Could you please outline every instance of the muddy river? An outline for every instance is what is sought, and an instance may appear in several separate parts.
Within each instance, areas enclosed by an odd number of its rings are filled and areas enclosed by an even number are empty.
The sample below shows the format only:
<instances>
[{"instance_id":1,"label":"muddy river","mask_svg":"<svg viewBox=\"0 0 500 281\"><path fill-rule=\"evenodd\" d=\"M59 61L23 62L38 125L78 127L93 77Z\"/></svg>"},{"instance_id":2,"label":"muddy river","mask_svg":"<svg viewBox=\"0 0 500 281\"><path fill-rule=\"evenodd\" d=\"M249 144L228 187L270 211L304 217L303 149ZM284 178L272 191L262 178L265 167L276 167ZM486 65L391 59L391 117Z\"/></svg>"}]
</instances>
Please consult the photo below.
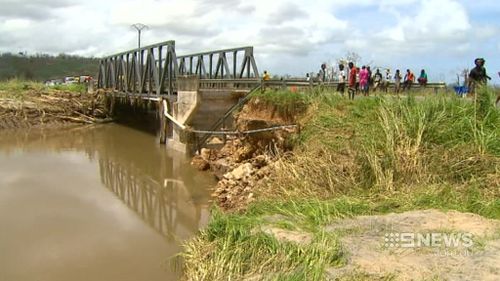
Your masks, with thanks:
<instances>
[{"instance_id":1,"label":"muddy river","mask_svg":"<svg viewBox=\"0 0 500 281\"><path fill-rule=\"evenodd\" d=\"M12 281L23 280L49 281L106 280L134 281L177 280L178 276L173 257L181 250L178 242L190 237L207 222L209 211L209 187L215 184L211 176L193 170L186 158L159 145L155 135L120 125L114 124L60 130L0 132L0 280Z\"/></svg>"}]
</instances>

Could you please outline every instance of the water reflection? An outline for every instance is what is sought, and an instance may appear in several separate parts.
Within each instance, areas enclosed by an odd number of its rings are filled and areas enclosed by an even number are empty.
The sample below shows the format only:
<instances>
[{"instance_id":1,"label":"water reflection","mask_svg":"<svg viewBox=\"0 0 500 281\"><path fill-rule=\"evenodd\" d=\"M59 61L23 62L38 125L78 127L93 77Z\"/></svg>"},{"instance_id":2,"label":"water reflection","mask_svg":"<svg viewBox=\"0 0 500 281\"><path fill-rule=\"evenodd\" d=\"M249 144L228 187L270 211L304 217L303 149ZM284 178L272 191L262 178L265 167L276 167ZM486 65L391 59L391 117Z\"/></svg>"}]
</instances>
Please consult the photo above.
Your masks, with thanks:
<instances>
[{"instance_id":1,"label":"water reflection","mask_svg":"<svg viewBox=\"0 0 500 281\"><path fill-rule=\"evenodd\" d=\"M16 131L0 134L0 223L2 227L0 238L0 280L176 280L177 276L167 268L159 268L168 258L180 251L178 241L192 236L208 219L208 188L214 184L213 179L192 169L184 156L168 151L157 143L157 138L150 134L114 124L98 126L70 128L62 130Z\"/></svg>"}]
</instances>

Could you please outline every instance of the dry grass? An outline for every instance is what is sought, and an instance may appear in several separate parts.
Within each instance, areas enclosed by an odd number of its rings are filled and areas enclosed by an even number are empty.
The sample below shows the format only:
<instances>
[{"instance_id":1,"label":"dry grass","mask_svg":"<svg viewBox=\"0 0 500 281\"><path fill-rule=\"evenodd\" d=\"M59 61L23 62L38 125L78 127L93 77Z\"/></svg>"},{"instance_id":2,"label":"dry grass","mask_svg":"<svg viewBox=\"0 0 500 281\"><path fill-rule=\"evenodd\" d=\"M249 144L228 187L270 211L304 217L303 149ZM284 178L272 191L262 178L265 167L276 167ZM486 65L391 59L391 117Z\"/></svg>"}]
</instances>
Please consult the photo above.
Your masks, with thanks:
<instances>
[{"instance_id":1,"label":"dry grass","mask_svg":"<svg viewBox=\"0 0 500 281\"><path fill-rule=\"evenodd\" d=\"M375 214L431 208L475 213L489 218L500 219L500 113L494 108L446 96L429 96L425 100L412 98L360 98L353 102L325 92L311 94L308 109L302 117L302 131L294 140L295 150L282 156L274 166L274 173L265 186L261 186L254 203L244 212L232 215L216 212L206 230L196 239L186 243L186 274L192 280L313 280L324 280L324 270L345 260L342 249L335 237L321 238L321 228L337 218L362 214ZM261 218L278 214L288 219L282 226L302 229L312 234L323 247L284 244L253 230L266 223Z\"/></svg>"}]
</instances>

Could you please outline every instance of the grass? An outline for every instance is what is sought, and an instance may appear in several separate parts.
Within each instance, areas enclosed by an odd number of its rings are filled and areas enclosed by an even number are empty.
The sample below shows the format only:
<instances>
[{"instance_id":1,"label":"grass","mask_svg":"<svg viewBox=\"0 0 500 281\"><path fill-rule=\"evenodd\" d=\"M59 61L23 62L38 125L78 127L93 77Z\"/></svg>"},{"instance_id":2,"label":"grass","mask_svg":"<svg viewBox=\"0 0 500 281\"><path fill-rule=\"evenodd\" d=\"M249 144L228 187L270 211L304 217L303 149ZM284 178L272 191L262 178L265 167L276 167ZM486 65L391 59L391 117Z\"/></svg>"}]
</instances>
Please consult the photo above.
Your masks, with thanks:
<instances>
[{"instance_id":1,"label":"grass","mask_svg":"<svg viewBox=\"0 0 500 281\"><path fill-rule=\"evenodd\" d=\"M267 108L272 105L280 116L294 116L299 115L306 110L309 104L311 103L312 97L304 92L291 92L286 90L276 89L266 89L268 90L253 92L252 97L253 101L258 101Z\"/></svg>"},{"instance_id":2,"label":"grass","mask_svg":"<svg viewBox=\"0 0 500 281\"><path fill-rule=\"evenodd\" d=\"M54 91L61 91L77 93L82 93L86 91L86 88L84 84L67 84L52 86L47 86L42 83L34 81L21 80L17 79L11 79L6 81L0 82L0 97L7 98L15 98L22 99L26 94L35 92L38 93L45 93L49 94Z\"/></svg>"},{"instance_id":3,"label":"grass","mask_svg":"<svg viewBox=\"0 0 500 281\"><path fill-rule=\"evenodd\" d=\"M285 111L300 107L302 131L294 140L295 148L292 154L283 155L274 168L274 176L256 192L257 200L241 213L224 213L216 209L208 226L197 238L186 243L185 260L185 274L194 280L325 280L327 268L341 266L347 257L339 241L339 233L324 233L325 226L338 219L346 217L425 209L455 210L475 213L491 219L500 219L500 113L488 100L491 90L481 89L477 103L444 95L433 95L423 99L412 97L395 98L391 97L361 98L351 101L328 92L302 93L289 93L281 91L260 93L254 97L276 105ZM282 220L272 223L274 227L300 230L313 236L313 242L307 245L281 241L260 231L261 227L270 223L265 219L276 214ZM372 280L361 273L351 280ZM394 276L387 276L384 280L392 280Z\"/></svg>"}]
</instances>

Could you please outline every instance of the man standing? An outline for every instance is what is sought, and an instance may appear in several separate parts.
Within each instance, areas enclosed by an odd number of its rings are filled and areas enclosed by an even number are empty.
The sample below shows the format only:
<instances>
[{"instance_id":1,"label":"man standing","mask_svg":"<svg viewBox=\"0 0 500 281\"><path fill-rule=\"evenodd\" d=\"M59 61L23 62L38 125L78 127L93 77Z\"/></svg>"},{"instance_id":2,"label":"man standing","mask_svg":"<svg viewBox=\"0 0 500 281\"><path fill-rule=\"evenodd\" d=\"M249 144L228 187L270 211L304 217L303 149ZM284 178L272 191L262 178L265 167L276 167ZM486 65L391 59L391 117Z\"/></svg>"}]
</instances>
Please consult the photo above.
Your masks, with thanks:
<instances>
[{"instance_id":1,"label":"man standing","mask_svg":"<svg viewBox=\"0 0 500 281\"><path fill-rule=\"evenodd\" d=\"M349 70L350 68L349 75L348 83L349 85L348 91L349 99L355 100L354 99L354 98L356 91L356 84L357 70L353 62L349 62L348 64Z\"/></svg>"},{"instance_id":2,"label":"man standing","mask_svg":"<svg viewBox=\"0 0 500 281\"><path fill-rule=\"evenodd\" d=\"M345 69L343 64L339 64L338 82L337 91L340 92L341 95L344 96L345 89L346 73Z\"/></svg>"},{"instance_id":3,"label":"man standing","mask_svg":"<svg viewBox=\"0 0 500 281\"><path fill-rule=\"evenodd\" d=\"M390 69L386 69L384 84L384 90L387 94L391 81L391 73Z\"/></svg>"},{"instance_id":4,"label":"man standing","mask_svg":"<svg viewBox=\"0 0 500 281\"><path fill-rule=\"evenodd\" d=\"M374 85L373 86L373 90L374 92L377 91L378 87L382 85L383 81L382 81L383 79L382 74L381 74L379 69L377 68L375 73L373 77L373 81Z\"/></svg>"},{"instance_id":5,"label":"man standing","mask_svg":"<svg viewBox=\"0 0 500 281\"><path fill-rule=\"evenodd\" d=\"M322 63L324 64L321 64L321 66L320 70L318 74L319 81L322 83L326 82L326 67L327 69L326 63Z\"/></svg>"},{"instance_id":6,"label":"man standing","mask_svg":"<svg viewBox=\"0 0 500 281\"><path fill-rule=\"evenodd\" d=\"M414 82L415 78L413 72L411 72L408 68L404 77L403 92L405 89L410 90Z\"/></svg>"},{"instance_id":7,"label":"man standing","mask_svg":"<svg viewBox=\"0 0 500 281\"><path fill-rule=\"evenodd\" d=\"M484 68L485 60L482 58L476 58L474 62L475 63L475 67L470 71L469 78L469 93L474 96L476 92L477 88L482 87L480 86L485 86L487 82L487 80L492 80L490 79L492 78L487 75L485 67Z\"/></svg>"}]
</instances>

